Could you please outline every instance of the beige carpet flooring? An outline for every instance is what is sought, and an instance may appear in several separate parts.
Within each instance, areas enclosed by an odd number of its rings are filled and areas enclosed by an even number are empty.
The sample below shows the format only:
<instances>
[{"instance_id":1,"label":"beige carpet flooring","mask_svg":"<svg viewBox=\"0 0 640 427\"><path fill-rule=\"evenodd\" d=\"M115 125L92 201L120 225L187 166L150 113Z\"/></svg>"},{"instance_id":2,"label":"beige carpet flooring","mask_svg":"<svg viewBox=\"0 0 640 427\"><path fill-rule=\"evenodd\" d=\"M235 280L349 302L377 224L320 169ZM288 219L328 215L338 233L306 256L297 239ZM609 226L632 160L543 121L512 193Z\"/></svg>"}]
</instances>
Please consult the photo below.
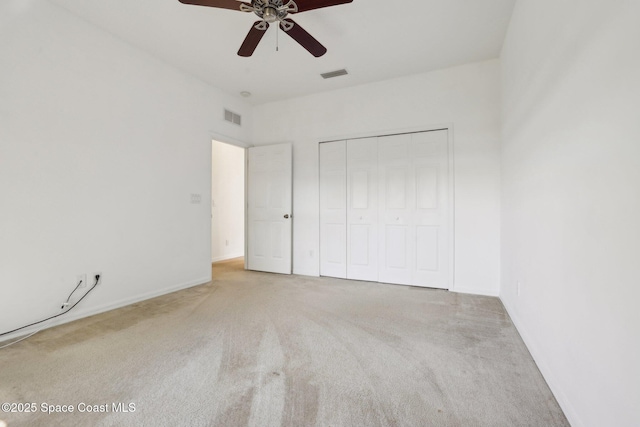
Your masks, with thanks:
<instances>
[{"instance_id":1,"label":"beige carpet flooring","mask_svg":"<svg viewBox=\"0 0 640 427\"><path fill-rule=\"evenodd\" d=\"M238 259L213 265L214 282L43 331L27 340L0 351L0 402L36 403L37 413L0 413L7 426L553 426L569 425L498 298L457 294L444 291L363 282L246 272ZM42 414L42 405L74 405L74 413ZM116 412L118 402L130 412ZM86 406L107 412L88 413Z\"/></svg>"}]
</instances>

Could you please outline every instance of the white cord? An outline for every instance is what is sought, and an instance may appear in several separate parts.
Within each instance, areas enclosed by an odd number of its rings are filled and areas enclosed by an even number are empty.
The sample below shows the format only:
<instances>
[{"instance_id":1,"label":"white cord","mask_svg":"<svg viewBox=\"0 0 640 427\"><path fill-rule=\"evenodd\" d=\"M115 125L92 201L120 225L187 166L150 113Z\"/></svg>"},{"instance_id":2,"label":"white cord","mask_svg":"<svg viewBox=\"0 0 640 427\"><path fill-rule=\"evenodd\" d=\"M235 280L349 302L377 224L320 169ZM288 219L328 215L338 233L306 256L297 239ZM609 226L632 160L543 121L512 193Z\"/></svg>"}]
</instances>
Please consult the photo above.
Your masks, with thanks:
<instances>
[{"instance_id":1,"label":"white cord","mask_svg":"<svg viewBox=\"0 0 640 427\"><path fill-rule=\"evenodd\" d=\"M21 338L8 344L1 346L0 349L3 349L13 345L17 343L27 339L36 334L44 329L45 328L41 328L32 333Z\"/></svg>"},{"instance_id":2,"label":"white cord","mask_svg":"<svg viewBox=\"0 0 640 427\"><path fill-rule=\"evenodd\" d=\"M53 319L54 318L51 318L44 322L42 327L31 333L12 342L11 343L0 346L0 350L9 347L13 345L29 338L40 332L48 327L47 325L49 325ZM0 427L2 427L2 425L0 425Z\"/></svg>"}]
</instances>

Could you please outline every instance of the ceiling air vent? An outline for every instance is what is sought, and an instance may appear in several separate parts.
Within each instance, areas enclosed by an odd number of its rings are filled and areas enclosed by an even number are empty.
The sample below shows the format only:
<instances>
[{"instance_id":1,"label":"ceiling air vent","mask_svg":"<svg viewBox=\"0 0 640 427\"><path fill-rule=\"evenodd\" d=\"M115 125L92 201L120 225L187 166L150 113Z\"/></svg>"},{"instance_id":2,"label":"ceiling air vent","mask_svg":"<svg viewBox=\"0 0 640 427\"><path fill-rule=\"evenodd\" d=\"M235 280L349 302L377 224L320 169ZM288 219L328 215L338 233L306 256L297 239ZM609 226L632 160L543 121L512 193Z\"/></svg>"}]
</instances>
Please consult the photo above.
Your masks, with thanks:
<instances>
[{"instance_id":1,"label":"ceiling air vent","mask_svg":"<svg viewBox=\"0 0 640 427\"><path fill-rule=\"evenodd\" d=\"M240 115L226 109L224 111L224 117L225 121L241 126L241 117Z\"/></svg>"},{"instance_id":2,"label":"ceiling air vent","mask_svg":"<svg viewBox=\"0 0 640 427\"><path fill-rule=\"evenodd\" d=\"M325 79L333 78L345 75L349 74L348 73L346 69L340 69L342 70L338 70L321 74L321 76Z\"/></svg>"}]
</instances>

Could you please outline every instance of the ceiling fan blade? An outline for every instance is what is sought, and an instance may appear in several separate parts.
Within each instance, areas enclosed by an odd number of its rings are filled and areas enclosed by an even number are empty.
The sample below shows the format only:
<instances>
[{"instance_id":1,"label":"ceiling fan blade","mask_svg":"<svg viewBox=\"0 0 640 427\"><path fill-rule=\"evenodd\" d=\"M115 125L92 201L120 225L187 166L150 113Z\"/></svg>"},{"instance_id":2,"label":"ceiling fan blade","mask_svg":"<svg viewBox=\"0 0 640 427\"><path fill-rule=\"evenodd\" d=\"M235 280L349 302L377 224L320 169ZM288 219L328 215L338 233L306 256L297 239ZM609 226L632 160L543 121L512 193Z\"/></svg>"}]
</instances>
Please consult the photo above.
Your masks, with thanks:
<instances>
[{"instance_id":1,"label":"ceiling fan blade","mask_svg":"<svg viewBox=\"0 0 640 427\"><path fill-rule=\"evenodd\" d=\"M296 3L298 8L298 12L302 12L310 10L328 7L343 4L350 3L354 0L297 0Z\"/></svg>"},{"instance_id":2,"label":"ceiling fan blade","mask_svg":"<svg viewBox=\"0 0 640 427\"><path fill-rule=\"evenodd\" d=\"M247 35L245 39L238 52L238 55L244 57L250 57L254 52L257 46L264 35L269 26L268 22L262 21L256 21ZM263 29L256 28L259 24Z\"/></svg>"},{"instance_id":3,"label":"ceiling fan blade","mask_svg":"<svg viewBox=\"0 0 640 427\"><path fill-rule=\"evenodd\" d=\"M179 0L182 4L196 5L227 9L236 10L240 11L240 5L244 4L250 7L252 4L234 0Z\"/></svg>"},{"instance_id":4,"label":"ceiling fan blade","mask_svg":"<svg viewBox=\"0 0 640 427\"><path fill-rule=\"evenodd\" d=\"M327 52L327 49L305 30L292 20L290 19L284 19L283 21L288 23L288 26L292 27L287 31L281 21L280 26L281 29L295 40L315 57L319 57L323 55Z\"/></svg>"}]
</instances>

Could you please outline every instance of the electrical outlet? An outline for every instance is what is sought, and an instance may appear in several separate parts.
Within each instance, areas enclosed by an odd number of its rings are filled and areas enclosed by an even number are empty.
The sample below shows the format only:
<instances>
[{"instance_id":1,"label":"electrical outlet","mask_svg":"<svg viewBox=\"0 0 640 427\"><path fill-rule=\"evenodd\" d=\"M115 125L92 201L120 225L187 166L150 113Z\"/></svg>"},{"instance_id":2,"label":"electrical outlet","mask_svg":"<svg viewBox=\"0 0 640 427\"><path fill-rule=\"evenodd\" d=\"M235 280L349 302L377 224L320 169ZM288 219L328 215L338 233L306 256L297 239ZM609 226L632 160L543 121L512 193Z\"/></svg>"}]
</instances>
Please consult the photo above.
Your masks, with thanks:
<instances>
[{"instance_id":1,"label":"electrical outlet","mask_svg":"<svg viewBox=\"0 0 640 427\"><path fill-rule=\"evenodd\" d=\"M79 288L83 288L87 286L87 275L85 274L78 274L76 278L76 284L77 286L79 282Z\"/></svg>"},{"instance_id":2,"label":"electrical outlet","mask_svg":"<svg viewBox=\"0 0 640 427\"><path fill-rule=\"evenodd\" d=\"M102 284L103 282L103 274L100 272L94 272L90 275L89 279L91 283L91 286L94 286L95 284ZM99 276L98 282L96 283L96 276Z\"/></svg>"}]
</instances>

